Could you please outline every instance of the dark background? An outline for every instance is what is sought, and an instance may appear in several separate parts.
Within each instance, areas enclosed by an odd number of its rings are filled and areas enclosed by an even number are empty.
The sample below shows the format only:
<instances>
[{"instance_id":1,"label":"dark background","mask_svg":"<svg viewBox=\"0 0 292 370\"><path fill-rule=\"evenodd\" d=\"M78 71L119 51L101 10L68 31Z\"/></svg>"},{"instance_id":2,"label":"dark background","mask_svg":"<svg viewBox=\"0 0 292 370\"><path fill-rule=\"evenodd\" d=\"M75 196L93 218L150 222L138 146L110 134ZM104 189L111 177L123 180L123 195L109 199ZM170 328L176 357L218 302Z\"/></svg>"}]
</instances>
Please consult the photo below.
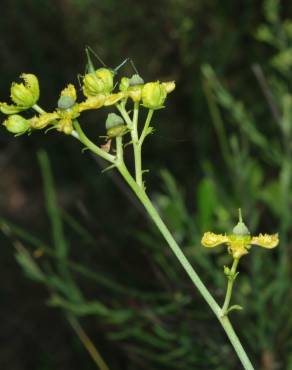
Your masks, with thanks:
<instances>
[{"instance_id":1,"label":"dark background","mask_svg":"<svg viewBox=\"0 0 292 370\"><path fill-rule=\"evenodd\" d=\"M0 43L1 76L0 101L8 101L10 84L23 72L37 74L41 88L40 105L49 110L54 109L61 89L69 82L77 84L77 75L84 72L86 62L84 48L88 44L109 67L113 68L129 57L145 80L176 80L176 90L169 96L165 109L154 114L155 134L147 139L143 153L148 191L189 258L220 303L224 297L225 282L222 267L230 262L223 249L208 254L200 246L201 234L206 231L227 232L236 221L237 208L241 207L252 232L279 232L282 242L278 251L254 250L242 263L236 298L244 307L244 311L232 313L231 318L256 369L292 369L291 328L291 217L290 132L278 128L272 107L277 108L280 123L284 116L289 127L292 123L291 101L292 31L287 22L292 15L290 1L282 1L277 11L277 1L163 0L159 1L35 0L3 0L1 4ZM199 369L234 370L241 368L221 329L202 299L194 289L159 235L116 173L101 173L101 165L89 153L81 153L81 146L71 138L56 132L39 132L15 138L3 129L0 134L1 295L1 327L0 370L91 369L95 366L75 335L67 320L69 314L79 319L111 369ZM15 259L15 246L20 245L32 253L37 247L21 230L39 238L51 248L52 222L46 211L43 180L37 154L44 149L49 157L67 240L70 245L70 260L98 275L94 277L70 271L86 302L98 301L110 310L106 313L57 304L47 304L55 289L27 278ZM93 139L104 133L104 112L84 114L83 126ZM35 260L48 275L57 275L56 261L46 253ZM256 36L261 24L266 24L276 39L266 44ZM212 65L217 77L208 78L201 72L204 64ZM223 140L216 115L220 111L227 142ZM127 63L120 75L132 75L132 67ZM256 63L265 76L261 79L252 68ZM272 102L266 99L267 86L260 85L264 80L272 94ZM130 319L117 319L125 310ZM131 152L126 153L131 168ZM262 141L256 135L259 131Z\"/></svg>"}]
</instances>

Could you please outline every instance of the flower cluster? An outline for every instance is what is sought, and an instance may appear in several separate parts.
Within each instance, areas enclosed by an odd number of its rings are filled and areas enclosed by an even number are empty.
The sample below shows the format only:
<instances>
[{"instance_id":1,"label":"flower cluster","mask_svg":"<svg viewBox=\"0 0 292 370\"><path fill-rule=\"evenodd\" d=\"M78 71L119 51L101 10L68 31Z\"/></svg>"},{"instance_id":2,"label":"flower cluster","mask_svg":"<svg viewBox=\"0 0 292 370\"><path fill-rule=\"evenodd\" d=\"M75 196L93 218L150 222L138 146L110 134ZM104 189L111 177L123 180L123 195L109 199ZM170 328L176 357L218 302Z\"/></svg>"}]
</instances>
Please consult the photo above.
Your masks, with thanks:
<instances>
[{"instance_id":1,"label":"flower cluster","mask_svg":"<svg viewBox=\"0 0 292 370\"><path fill-rule=\"evenodd\" d=\"M73 132L73 124L83 111L92 110L114 105L122 102L126 103L129 98L134 104L140 104L148 109L155 110L162 108L168 94L174 90L175 86L174 82L159 83L160 81L145 83L139 75L135 74L130 78L122 77L118 84L114 79L114 73L111 69L105 68L100 68L92 72L85 74L82 79L82 91L85 98L82 102L78 102L76 88L71 84L62 90L58 101L56 109L51 112L46 112L37 104L40 96L39 89L39 83L37 77L32 74L22 74L21 77L25 83L12 83L11 88L11 97L13 104L4 103L0 103L0 111L9 117L2 123L9 132L18 135L35 130L53 127L59 131L69 135ZM117 126L125 125L121 121L121 117L113 119L113 115L106 124L106 128L108 131L108 137L122 135L128 131L124 129L113 129ZM33 108L37 114L28 119L18 113Z\"/></svg>"}]
</instances>

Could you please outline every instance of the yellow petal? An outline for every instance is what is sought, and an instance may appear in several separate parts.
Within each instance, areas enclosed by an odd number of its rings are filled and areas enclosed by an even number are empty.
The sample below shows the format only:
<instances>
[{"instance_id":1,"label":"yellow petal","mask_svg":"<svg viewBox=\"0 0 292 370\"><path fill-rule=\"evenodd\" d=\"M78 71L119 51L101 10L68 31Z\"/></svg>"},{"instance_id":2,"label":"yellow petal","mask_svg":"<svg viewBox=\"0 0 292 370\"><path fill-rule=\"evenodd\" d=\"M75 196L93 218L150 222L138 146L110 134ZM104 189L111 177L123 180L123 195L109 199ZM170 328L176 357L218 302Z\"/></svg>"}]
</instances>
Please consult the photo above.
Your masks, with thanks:
<instances>
[{"instance_id":1,"label":"yellow petal","mask_svg":"<svg viewBox=\"0 0 292 370\"><path fill-rule=\"evenodd\" d=\"M104 104L106 106L114 105L115 104L120 100L125 97L125 94L122 92L118 92L120 93L111 94L108 96L107 96L105 101Z\"/></svg>"},{"instance_id":2,"label":"yellow petal","mask_svg":"<svg viewBox=\"0 0 292 370\"><path fill-rule=\"evenodd\" d=\"M35 116L30 119L30 124L31 128L36 129L42 129L46 127L50 124L54 122L59 116L56 111L52 113L46 113L42 114L39 116Z\"/></svg>"},{"instance_id":3,"label":"yellow petal","mask_svg":"<svg viewBox=\"0 0 292 370\"><path fill-rule=\"evenodd\" d=\"M77 96L76 90L73 84L68 84L66 88L64 88L61 92L61 96L66 96L71 97L75 102L77 98Z\"/></svg>"},{"instance_id":4,"label":"yellow petal","mask_svg":"<svg viewBox=\"0 0 292 370\"><path fill-rule=\"evenodd\" d=\"M0 111L3 113L7 115L14 114L18 113L24 110L26 110L26 107L22 107L15 105L10 105L6 103L2 102L0 102Z\"/></svg>"},{"instance_id":5,"label":"yellow petal","mask_svg":"<svg viewBox=\"0 0 292 370\"><path fill-rule=\"evenodd\" d=\"M72 133L73 129L73 125L72 121L69 116L68 118L64 118L60 120L56 126L57 130L66 134L66 135L70 135Z\"/></svg>"},{"instance_id":6,"label":"yellow petal","mask_svg":"<svg viewBox=\"0 0 292 370\"><path fill-rule=\"evenodd\" d=\"M257 245L262 247L270 249L275 247L278 245L279 241L278 234L268 235L270 234L259 234L259 236L253 237L252 236L251 244Z\"/></svg>"},{"instance_id":7,"label":"yellow petal","mask_svg":"<svg viewBox=\"0 0 292 370\"><path fill-rule=\"evenodd\" d=\"M212 248L223 243L227 243L229 239L228 238L226 235L211 233L213 232L205 232L203 236L201 242L204 247Z\"/></svg>"},{"instance_id":8,"label":"yellow petal","mask_svg":"<svg viewBox=\"0 0 292 370\"><path fill-rule=\"evenodd\" d=\"M102 94L98 94L100 95L92 96L88 97L85 101L80 103L79 106L79 112L81 112L85 110L97 109L102 107L104 104L106 96Z\"/></svg>"}]
</instances>

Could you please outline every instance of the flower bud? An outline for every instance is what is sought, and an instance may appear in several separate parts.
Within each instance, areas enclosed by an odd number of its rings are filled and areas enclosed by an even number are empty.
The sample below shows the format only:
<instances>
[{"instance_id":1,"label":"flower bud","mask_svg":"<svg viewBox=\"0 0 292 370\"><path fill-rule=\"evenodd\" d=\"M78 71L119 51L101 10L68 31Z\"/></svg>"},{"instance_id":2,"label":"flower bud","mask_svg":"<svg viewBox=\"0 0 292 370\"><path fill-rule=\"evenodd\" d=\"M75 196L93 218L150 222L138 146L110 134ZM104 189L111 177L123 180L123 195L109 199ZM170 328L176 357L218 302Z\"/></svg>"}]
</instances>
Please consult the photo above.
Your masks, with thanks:
<instances>
[{"instance_id":1,"label":"flower bud","mask_svg":"<svg viewBox=\"0 0 292 370\"><path fill-rule=\"evenodd\" d=\"M22 74L21 77L24 81L24 83L12 83L11 88L11 98L16 105L25 108L29 108L33 106L37 102L39 98L39 85L38 80L36 76L32 74Z\"/></svg>"},{"instance_id":2,"label":"flower bud","mask_svg":"<svg viewBox=\"0 0 292 370\"><path fill-rule=\"evenodd\" d=\"M147 83L143 86L142 91L142 100L143 104L146 108L153 109L158 109L162 108L167 95L167 92L165 87L157 81L158 82L153 82Z\"/></svg>"},{"instance_id":3,"label":"flower bud","mask_svg":"<svg viewBox=\"0 0 292 370\"><path fill-rule=\"evenodd\" d=\"M30 128L30 121L21 116L16 114L13 115L10 115L3 123L3 124L9 132L13 133L14 134L22 134L29 130Z\"/></svg>"},{"instance_id":4,"label":"flower bud","mask_svg":"<svg viewBox=\"0 0 292 370\"><path fill-rule=\"evenodd\" d=\"M94 72L86 74L83 79L83 90L84 94L86 97L93 96L100 94L107 94L111 92L113 88L113 73L111 70L104 68L100 68Z\"/></svg>"},{"instance_id":5,"label":"flower bud","mask_svg":"<svg viewBox=\"0 0 292 370\"><path fill-rule=\"evenodd\" d=\"M106 122L107 135L109 138L113 138L119 136L123 136L127 131L127 127L124 122L123 118L118 115L114 113L109 113Z\"/></svg>"}]
</instances>

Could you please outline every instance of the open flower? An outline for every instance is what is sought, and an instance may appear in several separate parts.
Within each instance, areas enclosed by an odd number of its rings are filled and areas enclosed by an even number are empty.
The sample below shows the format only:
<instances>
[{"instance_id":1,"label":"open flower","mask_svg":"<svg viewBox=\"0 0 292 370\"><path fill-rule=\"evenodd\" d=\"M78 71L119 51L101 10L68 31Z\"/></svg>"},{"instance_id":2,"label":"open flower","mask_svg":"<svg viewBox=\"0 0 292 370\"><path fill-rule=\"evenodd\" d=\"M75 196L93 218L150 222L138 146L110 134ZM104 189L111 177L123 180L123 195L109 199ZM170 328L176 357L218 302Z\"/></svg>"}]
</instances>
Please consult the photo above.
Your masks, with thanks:
<instances>
[{"instance_id":1,"label":"open flower","mask_svg":"<svg viewBox=\"0 0 292 370\"><path fill-rule=\"evenodd\" d=\"M11 104L4 103L0 103L0 108L1 112L8 115L17 113L30 108L38 101L39 97L39 85L38 80L36 76L32 74L23 74L20 76L24 81L24 83L17 83L13 82L11 86L11 98L15 105Z\"/></svg>"},{"instance_id":2,"label":"open flower","mask_svg":"<svg viewBox=\"0 0 292 370\"><path fill-rule=\"evenodd\" d=\"M231 235L216 234L212 232L206 232L203 236L201 242L204 247L211 248L215 247L222 244L226 244L229 252L234 258L238 259L244 255L248 254L249 250L253 244L265 248L270 249L274 248L278 245L279 241L278 234L260 234L256 236L251 237L249 231L244 223L243 223L240 214L240 220L238 224L233 228L233 231Z\"/></svg>"}]
</instances>

